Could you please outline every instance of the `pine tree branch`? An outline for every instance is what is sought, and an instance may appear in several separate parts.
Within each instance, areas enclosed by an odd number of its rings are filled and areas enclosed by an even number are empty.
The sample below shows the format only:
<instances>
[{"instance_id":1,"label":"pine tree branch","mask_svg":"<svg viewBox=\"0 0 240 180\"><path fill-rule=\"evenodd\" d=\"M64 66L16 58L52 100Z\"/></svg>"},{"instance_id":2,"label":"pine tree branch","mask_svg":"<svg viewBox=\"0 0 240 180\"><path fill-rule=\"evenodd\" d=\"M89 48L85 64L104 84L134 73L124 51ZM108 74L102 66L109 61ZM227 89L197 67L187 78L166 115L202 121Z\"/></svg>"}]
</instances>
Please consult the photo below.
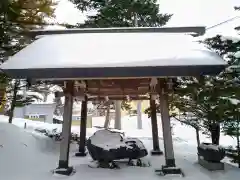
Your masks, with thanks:
<instances>
[{"instance_id":1,"label":"pine tree branch","mask_svg":"<svg viewBox=\"0 0 240 180\"><path fill-rule=\"evenodd\" d=\"M192 120L187 120L188 119L184 118L185 120L182 120L174 116L173 117L173 118L181 123L188 125L194 128L195 129L199 130L200 128L196 125L195 125L190 122L188 122Z\"/></svg>"}]
</instances>

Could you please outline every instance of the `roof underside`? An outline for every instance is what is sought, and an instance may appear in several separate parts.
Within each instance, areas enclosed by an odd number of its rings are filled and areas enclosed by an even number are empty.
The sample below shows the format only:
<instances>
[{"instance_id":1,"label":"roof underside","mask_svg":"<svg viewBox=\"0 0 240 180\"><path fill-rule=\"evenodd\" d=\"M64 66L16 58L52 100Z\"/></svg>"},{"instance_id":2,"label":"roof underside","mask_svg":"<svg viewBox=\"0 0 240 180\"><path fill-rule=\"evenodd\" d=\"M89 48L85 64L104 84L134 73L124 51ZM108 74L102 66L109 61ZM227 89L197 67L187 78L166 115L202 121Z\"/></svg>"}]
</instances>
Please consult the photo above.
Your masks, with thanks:
<instances>
[{"instance_id":1,"label":"roof underside","mask_svg":"<svg viewBox=\"0 0 240 180\"><path fill-rule=\"evenodd\" d=\"M140 100L149 99L149 97L150 91L152 95L152 93L150 89L150 84L151 78L140 78L136 79L113 79L115 80L109 79L85 80L84 83L85 83L87 88L83 88L79 87L75 84L74 92L74 96L77 97L82 97L87 94L89 100L100 100L105 101L106 99L104 98L108 97L109 100L128 100L127 96L132 100ZM59 85L62 87L64 86L62 81L55 81L54 83ZM60 92L55 95L59 96L64 96L63 92ZM155 91L159 90L157 86Z\"/></svg>"},{"instance_id":2,"label":"roof underside","mask_svg":"<svg viewBox=\"0 0 240 180\"><path fill-rule=\"evenodd\" d=\"M1 66L2 70L14 78L47 79L73 79L124 78L128 77L135 78L157 76L155 77L178 76L195 76L207 74L218 74L227 64L216 54L205 48L203 45L193 41L193 37L181 34L153 33L91 33L89 34L85 33L83 34L70 34L45 36L37 40L12 57Z\"/></svg>"}]
</instances>

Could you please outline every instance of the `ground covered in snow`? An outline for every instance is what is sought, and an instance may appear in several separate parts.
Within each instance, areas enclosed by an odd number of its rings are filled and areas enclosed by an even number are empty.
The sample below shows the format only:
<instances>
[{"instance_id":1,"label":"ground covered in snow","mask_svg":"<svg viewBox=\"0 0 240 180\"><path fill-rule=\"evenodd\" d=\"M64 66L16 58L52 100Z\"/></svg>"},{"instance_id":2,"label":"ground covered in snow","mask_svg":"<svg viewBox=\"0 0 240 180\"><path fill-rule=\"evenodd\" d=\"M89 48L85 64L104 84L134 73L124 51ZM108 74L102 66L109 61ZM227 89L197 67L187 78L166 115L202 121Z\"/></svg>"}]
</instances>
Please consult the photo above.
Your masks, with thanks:
<instances>
[{"instance_id":1,"label":"ground covered in snow","mask_svg":"<svg viewBox=\"0 0 240 180\"><path fill-rule=\"evenodd\" d=\"M147 159L151 161L152 167L132 167L121 165L121 169L117 170L99 169L94 169L87 167L91 160L92 159L88 156L84 158L80 157L75 157L74 155L77 150L77 144L71 144L70 157L70 163L76 169L76 173L70 177L52 175L51 170L57 167L59 155L59 143L33 130L38 127L48 128L50 130L57 127L57 128L61 129L61 125L54 125L31 121L27 121L27 128L23 129L25 122L23 119L14 119L13 124L15 125L7 124L7 117L3 116L0 116L0 180L43 180L66 179L72 180L87 179L91 180L95 179L124 180L159 179L179 179L183 177L172 176L160 177L154 174L154 170L164 165L164 156L156 157L147 156ZM185 175L184 179L192 180L196 179L213 180L217 179L222 180L228 179L235 180L239 179L240 174L240 170L233 166L226 164L226 171L210 172L204 169L197 164L195 134L192 129L174 122L174 148L177 165L184 171ZM122 123L126 136L135 137L139 137L150 151L152 147L150 120L146 117L143 118L143 130L136 130L136 117L124 117ZM221 140L221 144L230 145L235 142L228 137L223 137ZM95 118L93 121L93 125L102 126L104 118ZM161 130L161 125L159 122L159 136L161 148L163 149L162 135ZM88 129L88 136L95 132L97 128ZM79 132L79 127L73 127L71 131ZM203 135L201 140L208 141Z\"/></svg>"}]
</instances>

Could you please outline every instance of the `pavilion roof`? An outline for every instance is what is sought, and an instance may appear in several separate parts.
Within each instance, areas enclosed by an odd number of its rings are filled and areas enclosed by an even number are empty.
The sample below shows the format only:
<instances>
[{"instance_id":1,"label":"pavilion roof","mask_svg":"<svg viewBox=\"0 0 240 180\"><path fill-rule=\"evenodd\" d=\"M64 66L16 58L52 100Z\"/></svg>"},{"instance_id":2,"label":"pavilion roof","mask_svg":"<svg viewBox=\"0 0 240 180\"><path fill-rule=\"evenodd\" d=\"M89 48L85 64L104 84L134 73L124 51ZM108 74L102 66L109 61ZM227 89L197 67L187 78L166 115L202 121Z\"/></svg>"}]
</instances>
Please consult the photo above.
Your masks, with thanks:
<instances>
[{"instance_id":1,"label":"pavilion roof","mask_svg":"<svg viewBox=\"0 0 240 180\"><path fill-rule=\"evenodd\" d=\"M204 47L204 45L194 41L193 36L174 33L121 33L117 32L115 33L93 33L67 34L44 36L38 39L13 56L7 61L1 65L1 69L13 78L21 78L57 80L80 79L131 78L165 77L168 76L196 76L208 74L213 75L219 73L226 65L223 59L215 53Z\"/></svg>"}]
</instances>

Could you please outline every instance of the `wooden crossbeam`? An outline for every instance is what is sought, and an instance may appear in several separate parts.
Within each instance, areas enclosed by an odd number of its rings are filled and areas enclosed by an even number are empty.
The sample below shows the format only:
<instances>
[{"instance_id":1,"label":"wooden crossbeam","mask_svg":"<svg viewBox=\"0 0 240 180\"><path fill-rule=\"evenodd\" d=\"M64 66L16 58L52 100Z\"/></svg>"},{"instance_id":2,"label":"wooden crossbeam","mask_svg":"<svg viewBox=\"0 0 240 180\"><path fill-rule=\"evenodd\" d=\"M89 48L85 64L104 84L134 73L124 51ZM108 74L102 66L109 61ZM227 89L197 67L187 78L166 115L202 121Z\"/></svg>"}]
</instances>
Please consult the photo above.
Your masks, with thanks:
<instances>
[{"instance_id":1,"label":"wooden crossbeam","mask_svg":"<svg viewBox=\"0 0 240 180\"><path fill-rule=\"evenodd\" d=\"M192 33L200 35L202 35L206 32L205 31L206 28L202 26L194 26L190 27L128 27L108 28L77 28L73 29L53 30L36 30L26 31L22 33L33 37L38 36L45 35L64 34L70 34L97 33Z\"/></svg>"},{"instance_id":2,"label":"wooden crossbeam","mask_svg":"<svg viewBox=\"0 0 240 180\"><path fill-rule=\"evenodd\" d=\"M147 96L137 96L131 97L130 95L130 100L149 100L149 97ZM104 101L106 100L105 97L89 97L89 99L88 97L89 101ZM108 97L109 100L127 100L126 97L122 96L117 96L113 97Z\"/></svg>"}]
</instances>

